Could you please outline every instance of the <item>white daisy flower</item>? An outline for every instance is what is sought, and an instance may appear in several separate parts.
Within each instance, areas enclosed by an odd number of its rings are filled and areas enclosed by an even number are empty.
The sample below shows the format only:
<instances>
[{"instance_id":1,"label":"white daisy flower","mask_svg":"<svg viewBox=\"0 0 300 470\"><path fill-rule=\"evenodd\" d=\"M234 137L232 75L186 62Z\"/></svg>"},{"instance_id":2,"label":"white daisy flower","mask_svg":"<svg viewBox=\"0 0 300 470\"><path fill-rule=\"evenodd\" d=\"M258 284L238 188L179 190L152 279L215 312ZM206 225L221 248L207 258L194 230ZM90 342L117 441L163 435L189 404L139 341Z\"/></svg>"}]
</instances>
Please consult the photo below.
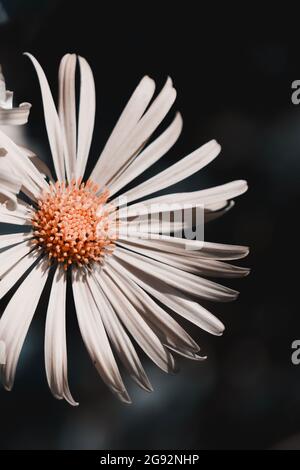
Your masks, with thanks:
<instances>
[{"instance_id":1,"label":"white daisy flower","mask_svg":"<svg viewBox=\"0 0 300 470\"><path fill-rule=\"evenodd\" d=\"M28 54L35 67L41 87L47 131L56 175L55 179L37 160L28 158L28 152L15 144L0 130L0 142L13 164L23 176L21 191L13 208L3 204L0 208L1 222L24 226L24 232L0 236L0 296L4 296L23 275L27 275L9 302L0 320L0 340L5 347L5 364L1 366L2 380L6 389L10 390L13 386L18 359L28 330L51 268L54 273L47 313L45 336L45 360L48 383L54 396L76 406L68 385L65 311L67 282L71 281L80 331L89 354L102 379L122 401L129 403L130 399L121 377L114 353L118 357L133 379L148 392L152 388L134 346L132 339L138 344L156 365L167 372L175 369L174 353L196 360L202 360L198 345L163 307L215 335L222 335L224 325L198 302L204 300L223 302L235 300L237 292L207 279L207 277L236 277L246 275L249 270L223 262L245 257L249 251L247 247L212 243L171 236L161 216L174 201L182 207L186 204L194 208L204 205L205 220L219 216L231 207L231 199L247 191L246 181L235 181L218 187L187 193L177 193L135 202L177 183L203 168L220 153L220 145L213 140L158 174L122 194L122 198L118 198L124 187L156 162L173 146L181 133L182 121L179 113L164 132L147 145L148 140L167 114L175 101L176 92L170 79L152 102L156 83L147 76L142 79L127 104L109 138L88 180L83 181L93 133L95 110L95 90L92 71L84 58L69 53L63 57L59 70L59 103L57 112L44 72L35 58ZM76 117L75 74L77 59L81 74L79 109ZM140 214L151 214L156 223L149 225L136 223ZM184 222L176 224L171 221L171 231L185 226ZM130 204L128 208L121 206L125 200ZM23 194L33 202L25 202Z\"/></svg>"}]
</instances>

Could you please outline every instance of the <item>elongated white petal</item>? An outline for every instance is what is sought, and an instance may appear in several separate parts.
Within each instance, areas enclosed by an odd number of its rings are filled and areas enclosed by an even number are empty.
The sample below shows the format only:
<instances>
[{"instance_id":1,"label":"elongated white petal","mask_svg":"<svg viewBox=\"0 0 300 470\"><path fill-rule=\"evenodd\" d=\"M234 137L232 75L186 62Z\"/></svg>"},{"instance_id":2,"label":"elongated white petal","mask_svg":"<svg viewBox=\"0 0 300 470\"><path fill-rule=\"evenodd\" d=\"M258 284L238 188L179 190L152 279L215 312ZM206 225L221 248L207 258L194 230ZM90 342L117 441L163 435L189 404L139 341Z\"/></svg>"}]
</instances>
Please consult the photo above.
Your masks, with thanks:
<instances>
[{"instance_id":1,"label":"elongated white petal","mask_svg":"<svg viewBox=\"0 0 300 470\"><path fill-rule=\"evenodd\" d=\"M75 86L76 54L66 54L61 61L59 69L59 104L58 109L59 119L62 126L62 131L64 135L66 146L65 165L68 181L75 177L76 155L76 107Z\"/></svg>"},{"instance_id":2,"label":"elongated white petal","mask_svg":"<svg viewBox=\"0 0 300 470\"><path fill-rule=\"evenodd\" d=\"M64 139L62 133L59 119L48 82L42 68L36 59L30 53L25 53L31 60L35 68L40 84L43 102L46 127L55 169L58 180L63 181L65 177L64 159L65 149Z\"/></svg>"},{"instance_id":3,"label":"elongated white petal","mask_svg":"<svg viewBox=\"0 0 300 470\"><path fill-rule=\"evenodd\" d=\"M153 297L166 306L171 309L179 315L206 331L214 335L220 336L224 330L224 325L213 315L202 306L191 299L190 296L184 294L180 284L174 285L168 281L169 279L166 274L164 280L153 271L149 272L140 269L132 264L122 262L122 258L116 257L119 264L125 268L124 275L128 276Z\"/></svg>"},{"instance_id":4,"label":"elongated white petal","mask_svg":"<svg viewBox=\"0 0 300 470\"><path fill-rule=\"evenodd\" d=\"M123 143L126 138L136 126L151 100L155 90L155 84L153 80L147 76L145 76L138 85L123 111L106 144L90 177L100 185L105 183L105 172L108 170L111 159L115 157L115 153L118 148Z\"/></svg>"},{"instance_id":5,"label":"elongated white petal","mask_svg":"<svg viewBox=\"0 0 300 470\"><path fill-rule=\"evenodd\" d=\"M142 173L162 157L175 143L180 135L182 128L182 117L178 112L175 118L168 128L139 154L128 167L113 183L109 185L110 196L112 196L135 178Z\"/></svg>"},{"instance_id":6,"label":"elongated white petal","mask_svg":"<svg viewBox=\"0 0 300 470\"><path fill-rule=\"evenodd\" d=\"M236 291L195 275L154 260L118 247L114 252L114 256L119 258L137 268L142 269L147 273L153 272L158 279L164 280L173 287L177 287L186 294L191 296L213 301L225 302L235 300L238 294Z\"/></svg>"},{"instance_id":7,"label":"elongated white petal","mask_svg":"<svg viewBox=\"0 0 300 470\"><path fill-rule=\"evenodd\" d=\"M13 267L22 257L26 255L33 250L33 245L29 242L25 241L4 251L0 253L0 277L2 277L4 273Z\"/></svg>"},{"instance_id":8,"label":"elongated white petal","mask_svg":"<svg viewBox=\"0 0 300 470\"><path fill-rule=\"evenodd\" d=\"M93 363L103 380L114 393L124 402L130 403L130 399L128 395L122 380L116 363L100 316L97 307L89 289L85 282L83 276L72 271L72 285L78 321L82 337Z\"/></svg>"},{"instance_id":9,"label":"elongated white petal","mask_svg":"<svg viewBox=\"0 0 300 470\"><path fill-rule=\"evenodd\" d=\"M76 170L77 179L78 178L84 175L85 170L91 144L93 134L95 115L96 106L95 85L92 71L89 65L85 59L79 56L78 58L79 62L81 79L80 94L78 125L77 155Z\"/></svg>"},{"instance_id":10,"label":"elongated white petal","mask_svg":"<svg viewBox=\"0 0 300 470\"><path fill-rule=\"evenodd\" d=\"M65 398L70 404L74 406L78 405L71 395L68 383L67 364L66 329L66 322L65 318L66 312L66 293L67 279L66 274L61 267L57 267L54 277L51 290L47 312L45 332L45 361L46 373L49 386L54 396L59 399Z\"/></svg>"},{"instance_id":11,"label":"elongated white petal","mask_svg":"<svg viewBox=\"0 0 300 470\"><path fill-rule=\"evenodd\" d=\"M114 348L133 380L140 386L147 391L152 391L152 387L140 361L135 349L130 339L112 307L108 298L104 294L101 288L93 277L89 277L87 281L101 315L105 329Z\"/></svg>"},{"instance_id":12,"label":"elongated white petal","mask_svg":"<svg viewBox=\"0 0 300 470\"><path fill-rule=\"evenodd\" d=\"M1 276L0 283L0 299L10 290L23 275L35 262L38 258L40 254L36 250L29 253L21 258L7 271Z\"/></svg>"},{"instance_id":13,"label":"elongated white petal","mask_svg":"<svg viewBox=\"0 0 300 470\"><path fill-rule=\"evenodd\" d=\"M25 241L29 239L33 236L32 232L24 232L22 233L16 233L4 235L0 235L0 249L5 248L7 248L13 245L15 245Z\"/></svg>"},{"instance_id":14,"label":"elongated white petal","mask_svg":"<svg viewBox=\"0 0 300 470\"><path fill-rule=\"evenodd\" d=\"M231 260L240 259L246 257L249 252L249 248L245 246L232 245L226 244L214 243L203 241L191 240L152 233L145 238L145 234L138 232L133 235L132 233L129 238L125 237L119 237L120 241L130 244L134 244L138 246L144 247L144 246L158 250L165 251L172 253L180 253L184 255L199 257L210 258L218 260Z\"/></svg>"},{"instance_id":15,"label":"elongated white petal","mask_svg":"<svg viewBox=\"0 0 300 470\"><path fill-rule=\"evenodd\" d=\"M217 142L213 140L204 145L168 168L132 189L124 193L122 196L126 198L128 203L134 200L136 200L175 184L197 172L213 160L220 153L221 147Z\"/></svg>"},{"instance_id":16,"label":"elongated white petal","mask_svg":"<svg viewBox=\"0 0 300 470\"><path fill-rule=\"evenodd\" d=\"M6 364L1 366L1 375L3 383L6 389L11 390L13 386L16 368L20 353L39 300L48 276L48 264L41 260L27 276L8 304L0 320L0 341L4 342L6 346Z\"/></svg>"},{"instance_id":17,"label":"elongated white petal","mask_svg":"<svg viewBox=\"0 0 300 470\"><path fill-rule=\"evenodd\" d=\"M212 205L205 205L203 213L203 204L197 205L191 207L187 205L183 211L183 206L175 203L175 206L170 205L169 208L165 205L158 205L157 209L152 206L148 207L146 202L145 208L141 203L138 208L142 211L139 215L125 217L125 210L121 209L122 220L120 218L119 231L122 237L124 232L127 237L132 233L133 237L135 233L139 232L146 233L158 233L168 235L175 233L176 237L184 236L188 229L192 231L196 227L200 227L204 224L220 217L230 210L234 205L234 201L226 201ZM129 206L129 212L136 212L133 206ZM120 213L117 212L116 219ZM161 210L161 212L154 212L157 211Z\"/></svg>"},{"instance_id":18,"label":"elongated white petal","mask_svg":"<svg viewBox=\"0 0 300 470\"><path fill-rule=\"evenodd\" d=\"M118 241L118 245L132 250L142 255L147 256L160 262L179 269L185 271L196 274L200 274L205 276L222 277L228 278L241 277L245 276L249 274L249 269L242 267L230 265L219 261L208 259L202 259L198 257L190 256L188 252L184 255L179 253L171 253L152 250L146 247L142 248L134 245L129 245Z\"/></svg>"},{"instance_id":19,"label":"elongated white petal","mask_svg":"<svg viewBox=\"0 0 300 470\"><path fill-rule=\"evenodd\" d=\"M159 339L144 320L134 306L134 298L131 292L129 292L123 282L116 281L114 274L109 270L109 277L106 272L102 271L101 275L95 271L95 275L99 283L105 294L109 299L112 305L123 323L140 346L150 358L154 362L163 370L167 372L174 370L175 365L173 357L165 348Z\"/></svg>"},{"instance_id":20,"label":"elongated white petal","mask_svg":"<svg viewBox=\"0 0 300 470\"><path fill-rule=\"evenodd\" d=\"M193 351L194 353L198 352L200 348L195 342L181 326L143 291L131 278L128 278L126 271L117 261L110 257L107 262L109 266L113 269L114 275L118 282L124 282L127 289L131 292L135 307L141 314L146 321L151 327L162 339L165 345L180 349Z\"/></svg>"},{"instance_id":21,"label":"elongated white petal","mask_svg":"<svg viewBox=\"0 0 300 470\"><path fill-rule=\"evenodd\" d=\"M247 182L243 180L237 180L229 183L204 190L186 193L175 193L151 198L143 202L134 204L125 209L120 209L118 214L119 218L128 217L133 217L139 215L161 212L168 212L176 209L176 205L180 209L185 209L188 207L198 207L196 206L210 207L214 204L225 201L232 198L239 196L247 191Z\"/></svg>"},{"instance_id":22,"label":"elongated white petal","mask_svg":"<svg viewBox=\"0 0 300 470\"><path fill-rule=\"evenodd\" d=\"M153 102L149 108L133 130L116 151L105 174L105 184L108 185L115 180L130 163L132 159L136 157L152 134L167 114L174 102L176 97L176 90L172 87L172 83L170 79L168 79L162 91Z\"/></svg>"}]
</instances>

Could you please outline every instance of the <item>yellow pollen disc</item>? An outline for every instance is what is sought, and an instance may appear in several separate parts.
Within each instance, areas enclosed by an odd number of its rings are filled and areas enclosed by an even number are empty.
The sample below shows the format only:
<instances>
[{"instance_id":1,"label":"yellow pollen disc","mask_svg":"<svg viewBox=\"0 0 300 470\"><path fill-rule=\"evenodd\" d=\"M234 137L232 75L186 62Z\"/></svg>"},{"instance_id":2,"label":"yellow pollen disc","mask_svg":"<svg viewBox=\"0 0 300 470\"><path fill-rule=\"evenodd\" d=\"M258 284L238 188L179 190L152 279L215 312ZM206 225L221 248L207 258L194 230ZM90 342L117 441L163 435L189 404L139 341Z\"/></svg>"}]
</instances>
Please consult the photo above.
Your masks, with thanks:
<instances>
[{"instance_id":1,"label":"yellow pollen disc","mask_svg":"<svg viewBox=\"0 0 300 470\"><path fill-rule=\"evenodd\" d=\"M65 270L72 265L83 266L95 261L101 262L105 254L112 253L116 236L112 234L112 224L109 218L111 211L109 205L105 206L109 196L109 191L105 190L98 196L99 187L88 180L86 184L79 181L73 180L69 185L58 182L50 187L49 192L43 194L42 198L38 202L38 208L34 215L32 222L35 239L34 243L43 248L51 259L63 264Z\"/></svg>"}]
</instances>

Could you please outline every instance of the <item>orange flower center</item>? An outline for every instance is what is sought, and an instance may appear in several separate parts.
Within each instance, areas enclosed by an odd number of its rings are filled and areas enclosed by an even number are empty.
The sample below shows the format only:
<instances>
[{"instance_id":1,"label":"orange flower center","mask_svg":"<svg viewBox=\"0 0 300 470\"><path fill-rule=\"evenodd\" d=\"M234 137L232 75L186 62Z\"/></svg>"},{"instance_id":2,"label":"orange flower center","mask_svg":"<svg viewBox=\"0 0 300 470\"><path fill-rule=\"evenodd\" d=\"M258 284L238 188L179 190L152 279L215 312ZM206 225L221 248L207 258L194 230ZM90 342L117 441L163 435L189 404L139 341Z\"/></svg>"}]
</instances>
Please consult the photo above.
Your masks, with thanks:
<instances>
[{"instance_id":1,"label":"orange flower center","mask_svg":"<svg viewBox=\"0 0 300 470\"><path fill-rule=\"evenodd\" d=\"M81 183L81 179L67 184L58 182L50 186L50 190L38 201L38 208L33 217L32 222L35 238L33 242L45 250L49 258L63 264L65 270L71 265L79 266L81 267L95 261L102 262L104 255L112 252L116 238L115 224L111 217L112 209L107 203L109 195L108 190L103 191L100 195L96 195L100 188L89 180L85 183Z\"/></svg>"}]
</instances>

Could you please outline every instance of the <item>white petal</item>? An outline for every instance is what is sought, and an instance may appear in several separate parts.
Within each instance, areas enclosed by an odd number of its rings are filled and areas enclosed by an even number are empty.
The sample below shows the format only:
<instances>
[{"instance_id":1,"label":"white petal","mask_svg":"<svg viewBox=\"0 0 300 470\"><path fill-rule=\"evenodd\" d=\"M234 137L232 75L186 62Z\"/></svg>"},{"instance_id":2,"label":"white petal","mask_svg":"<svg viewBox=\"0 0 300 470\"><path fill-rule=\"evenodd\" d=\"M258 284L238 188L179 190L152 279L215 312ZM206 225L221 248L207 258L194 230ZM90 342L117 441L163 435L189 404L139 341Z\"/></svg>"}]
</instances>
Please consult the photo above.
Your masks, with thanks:
<instances>
[{"instance_id":1,"label":"white petal","mask_svg":"<svg viewBox=\"0 0 300 470\"><path fill-rule=\"evenodd\" d=\"M2 277L4 273L13 267L22 257L26 255L33 250L33 245L29 242L24 242L12 247L0 253L0 276Z\"/></svg>"},{"instance_id":2,"label":"white petal","mask_svg":"<svg viewBox=\"0 0 300 470\"><path fill-rule=\"evenodd\" d=\"M134 244L137 246L153 248L158 250L165 251L172 253L179 253L184 255L208 258L219 260L234 260L243 258L247 256L249 252L249 248L245 246L233 245L207 242L205 241L191 240L164 235L156 234L148 234L145 240L145 233L137 232L133 235L132 233L129 238L119 237L120 241L125 243Z\"/></svg>"},{"instance_id":3,"label":"white petal","mask_svg":"<svg viewBox=\"0 0 300 470\"><path fill-rule=\"evenodd\" d=\"M43 70L37 60L29 53L25 53L31 60L35 68L40 84L43 102L45 119L49 142L53 159L55 169L58 180L63 181L65 178L64 157L65 151L65 145L60 123L49 85Z\"/></svg>"},{"instance_id":4,"label":"white petal","mask_svg":"<svg viewBox=\"0 0 300 470\"><path fill-rule=\"evenodd\" d=\"M109 185L110 196L114 195L117 192L161 158L175 143L180 135L182 128L182 117L178 112L175 118L168 128L139 154L128 167L113 183Z\"/></svg>"},{"instance_id":5,"label":"white petal","mask_svg":"<svg viewBox=\"0 0 300 470\"><path fill-rule=\"evenodd\" d=\"M181 284L178 284L174 287L165 274L164 280L153 271L149 273L138 269L138 268L133 265L122 263L121 258L119 258L120 264L126 269L126 276L128 276L153 297L166 306L171 309L179 315L206 331L214 335L221 335L224 330L224 325L212 314L199 304L194 301L188 296L184 294L181 288Z\"/></svg>"},{"instance_id":6,"label":"white petal","mask_svg":"<svg viewBox=\"0 0 300 470\"><path fill-rule=\"evenodd\" d=\"M88 283L102 318L104 326L111 342L120 359L128 371L130 375L137 384L147 391L152 391L152 387L144 370L134 347L129 337L126 333L124 328L119 320L108 299L104 294L99 285L91 276L87 281Z\"/></svg>"},{"instance_id":7,"label":"white petal","mask_svg":"<svg viewBox=\"0 0 300 470\"><path fill-rule=\"evenodd\" d=\"M127 290L123 282L119 282L111 271L109 271L109 277L104 270L100 274L95 271L95 275L100 285L122 322L140 346L155 364L163 370L167 372L173 371L175 367L174 359L171 354L167 351L158 338L141 316L134 306L134 297L131 292Z\"/></svg>"},{"instance_id":8,"label":"white petal","mask_svg":"<svg viewBox=\"0 0 300 470\"><path fill-rule=\"evenodd\" d=\"M212 140L168 168L130 190L121 195L126 198L128 203L134 200L139 199L153 193L173 185L197 172L213 160L220 153L221 147L216 141Z\"/></svg>"},{"instance_id":9,"label":"white petal","mask_svg":"<svg viewBox=\"0 0 300 470\"><path fill-rule=\"evenodd\" d=\"M9 270L4 273L0 280L0 299L10 290L23 275L34 263L37 259L40 253L33 251L19 259Z\"/></svg>"},{"instance_id":10,"label":"white petal","mask_svg":"<svg viewBox=\"0 0 300 470\"><path fill-rule=\"evenodd\" d=\"M116 179L125 168L129 165L130 161L136 157L152 134L167 114L174 102L176 97L176 90L172 87L172 83L170 79L168 79L165 86L161 92L153 102L149 108L133 130L116 151L110 162L109 167L104 173L105 179L104 181L107 186ZM96 180L101 185L103 181Z\"/></svg>"},{"instance_id":11,"label":"white petal","mask_svg":"<svg viewBox=\"0 0 300 470\"><path fill-rule=\"evenodd\" d=\"M181 326L155 302L127 275L126 269L121 266L112 256L106 261L112 269L117 280L126 284L126 288L131 292L135 307L158 335L162 337L165 345L180 349L193 351L194 353L199 351L199 347L195 342Z\"/></svg>"},{"instance_id":12,"label":"white petal","mask_svg":"<svg viewBox=\"0 0 300 470\"><path fill-rule=\"evenodd\" d=\"M77 273L72 270L72 285L78 321L82 337L93 363L103 380L116 395L123 401L129 403L130 399L123 383L106 334L101 317L99 314L97 307L83 276L82 273Z\"/></svg>"},{"instance_id":13,"label":"white petal","mask_svg":"<svg viewBox=\"0 0 300 470\"><path fill-rule=\"evenodd\" d=\"M2 380L6 389L11 390L13 386L16 368L20 353L35 311L48 276L48 267L47 262L41 261L34 268L20 286L8 304L0 320L0 340L4 342L6 346L6 364L1 366L1 372Z\"/></svg>"},{"instance_id":14,"label":"white petal","mask_svg":"<svg viewBox=\"0 0 300 470\"><path fill-rule=\"evenodd\" d=\"M229 288L195 275L164 264L154 260L118 247L114 251L114 256L128 263L138 269L142 270L146 273L153 273L157 279L164 281L172 286L181 290L186 294L206 300L221 302L234 301L239 293Z\"/></svg>"},{"instance_id":15,"label":"white petal","mask_svg":"<svg viewBox=\"0 0 300 470\"><path fill-rule=\"evenodd\" d=\"M234 198L246 192L248 188L246 180L237 180L232 182L222 185L203 190L185 193L173 193L148 199L140 203L133 204L125 209L120 209L118 214L119 218L128 217L133 217L139 215L170 211L176 209L175 205L178 205L178 209L184 209L188 207L192 207L203 206L204 209L213 205L221 202L223 206L224 201Z\"/></svg>"},{"instance_id":16,"label":"white petal","mask_svg":"<svg viewBox=\"0 0 300 470\"><path fill-rule=\"evenodd\" d=\"M65 165L68 181L75 177L76 155L76 107L75 86L76 54L66 54L61 61L59 69L59 117L64 135L66 146Z\"/></svg>"},{"instance_id":17,"label":"white petal","mask_svg":"<svg viewBox=\"0 0 300 470\"><path fill-rule=\"evenodd\" d=\"M32 232L24 232L22 233L15 233L3 235L0 235L0 249L5 248L7 248L13 245L15 245L25 241L29 239L33 236Z\"/></svg>"},{"instance_id":18,"label":"white petal","mask_svg":"<svg viewBox=\"0 0 300 470\"><path fill-rule=\"evenodd\" d=\"M66 274L61 267L57 267L55 273L49 299L46 321L45 334L45 364L48 383L51 390L54 396L59 399L65 398L70 404L74 406L79 405L74 400L70 392L68 383L67 364L66 329L66 293L67 279Z\"/></svg>"},{"instance_id":19,"label":"white petal","mask_svg":"<svg viewBox=\"0 0 300 470\"><path fill-rule=\"evenodd\" d=\"M202 259L198 257L190 256L188 252L186 254L157 251L144 247L145 248L138 247L133 244L118 242L118 245L132 250L142 255L147 256L160 262L184 271L200 275L218 277L232 278L237 277L243 277L249 274L249 269L243 267L235 266L218 261L209 259Z\"/></svg>"},{"instance_id":20,"label":"white petal","mask_svg":"<svg viewBox=\"0 0 300 470\"><path fill-rule=\"evenodd\" d=\"M76 171L77 178L78 178L84 175L85 170L90 148L93 134L95 115L96 106L95 85L92 71L89 65L85 59L79 56L78 58L79 62L81 79L79 108L78 127L77 156Z\"/></svg>"},{"instance_id":21,"label":"white petal","mask_svg":"<svg viewBox=\"0 0 300 470\"><path fill-rule=\"evenodd\" d=\"M112 158L115 158L115 152L125 140L129 134L133 131L146 109L155 91L155 82L147 76L145 76L138 85L123 111L104 148L90 177L100 185L105 183L105 173L108 169Z\"/></svg>"}]
</instances>

